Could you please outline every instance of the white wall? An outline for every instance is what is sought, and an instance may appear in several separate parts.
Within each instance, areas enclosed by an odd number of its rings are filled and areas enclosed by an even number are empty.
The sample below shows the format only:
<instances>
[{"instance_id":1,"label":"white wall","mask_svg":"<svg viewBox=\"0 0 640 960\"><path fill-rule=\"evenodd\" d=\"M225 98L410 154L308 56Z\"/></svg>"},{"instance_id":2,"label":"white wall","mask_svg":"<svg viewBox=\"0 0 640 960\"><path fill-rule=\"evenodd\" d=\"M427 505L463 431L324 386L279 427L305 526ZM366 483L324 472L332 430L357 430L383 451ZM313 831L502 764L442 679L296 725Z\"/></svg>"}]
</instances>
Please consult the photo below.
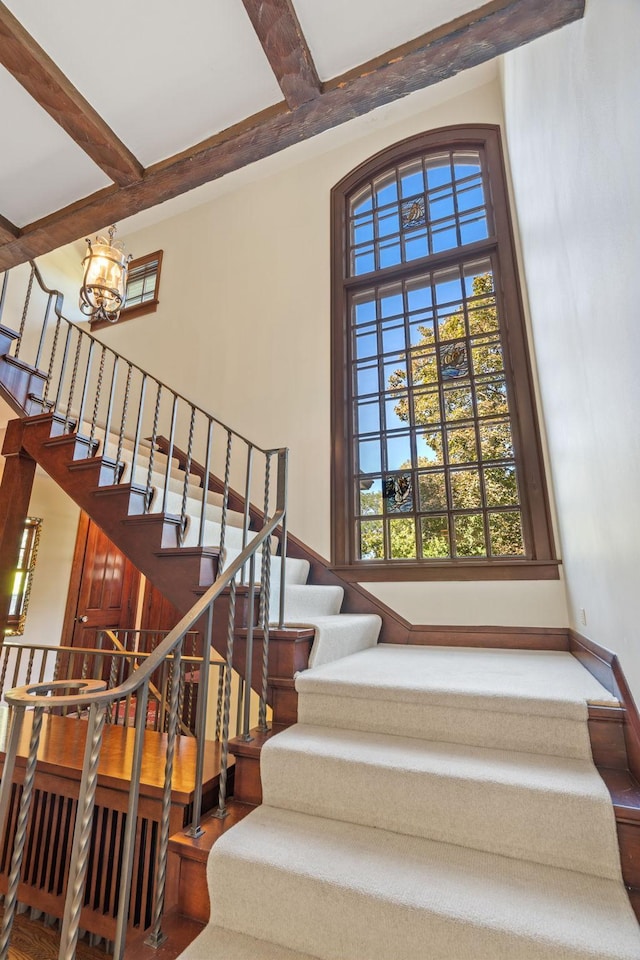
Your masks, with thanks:
<instances>
[{"instance_id":1,"label":"white wall","mask_svg":"<svg viewBox=\"0 0 640 960\"><path fill-rule=\"evenodd\" d=\"M327 558L330 552L330 359L329 196L332 186L357 164L388 145L420 131L452 124L476 122L500 123L503 115L496 65L492 64L466 73L323 135L208 186L209 202L195 207L192 194L141 216L144 228L120 230L135 257L160 248L164 253L159 311L99 332L109 344L262 446L288 445L290 449L290 530ZM509 583L366 585L414 623L480 623L562 626L567 622L563 581ZM165 219L158 218L176 209L185 211Z\"/></svg>"},{"instance_id":2,"label":"white wall","mask_svg":"<svg viewBox=\"0 0 640 960\"><path fill-rule=\"evenodd\" d=\"M640 258L640 151L638 38L640 34L640 6L636 0L587 0L586 19L507 55L504 62L503 79L506 128L551 460L572 626L581 633L618 652L636 697L640 699L640 503L638 495L640 470L640 376L640 327L636 280Z\"/></svg>"},{"instance_id":3,"label":"white wall","mask_svg":"<svg viewBox=\"0 0 640 960\"><path fill-rule=\"evenodd\" d=\"M42 518L43 522L36 565L34 573L24 632L22 636L11 638L16 642L55 645L60 643L80 510L54 481L37 467L28 512L29 516ZM0 449L4 438L6 422L14 417L12 411L0 400ZM11 685L14 658L11 657L7 678L7 686ZM25 683L26 660L16 682ZM36 678L40 660L36 657L32 679ZM5 461L0 455L0 480Z\"/></svg>"}]
</instances>

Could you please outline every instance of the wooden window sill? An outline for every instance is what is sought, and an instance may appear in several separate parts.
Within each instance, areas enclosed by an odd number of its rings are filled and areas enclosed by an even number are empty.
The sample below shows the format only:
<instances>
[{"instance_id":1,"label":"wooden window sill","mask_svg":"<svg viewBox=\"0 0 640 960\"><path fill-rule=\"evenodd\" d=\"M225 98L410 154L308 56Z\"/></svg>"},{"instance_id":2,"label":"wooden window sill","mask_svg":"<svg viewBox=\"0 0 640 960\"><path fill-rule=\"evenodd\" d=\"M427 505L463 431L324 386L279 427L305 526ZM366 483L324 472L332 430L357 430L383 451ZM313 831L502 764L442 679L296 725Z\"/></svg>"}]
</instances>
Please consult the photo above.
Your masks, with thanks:
<instances>
[{"instance_id":1,"label":"wooden window sill","mask_svg":"<svg viewBox=\"0 0 640 960\"><path fill-rule=\"evenodd\" d=\"M506 560L443 561L413 562L409 561L381 562L361 562L348 565L332 565L329 569L338 574L345 580L352 582L459 581L520 580L558 580L560 560Z\"/></svg>"},{"instance_id":2,"label":"wooden window sill","mask_svg":"<svg viewBox=\"0 0 640 960\"><path fill-rule=\"evenodd\" d=\"M90 326L91 332L104 328L112 327L134 318L151 313L156 311L159 304L159 300L153 300L136 306L122 310L116 324L113 324L108 321L103 320L95 321L90 321Z\"/></svg>"}]
</instances>

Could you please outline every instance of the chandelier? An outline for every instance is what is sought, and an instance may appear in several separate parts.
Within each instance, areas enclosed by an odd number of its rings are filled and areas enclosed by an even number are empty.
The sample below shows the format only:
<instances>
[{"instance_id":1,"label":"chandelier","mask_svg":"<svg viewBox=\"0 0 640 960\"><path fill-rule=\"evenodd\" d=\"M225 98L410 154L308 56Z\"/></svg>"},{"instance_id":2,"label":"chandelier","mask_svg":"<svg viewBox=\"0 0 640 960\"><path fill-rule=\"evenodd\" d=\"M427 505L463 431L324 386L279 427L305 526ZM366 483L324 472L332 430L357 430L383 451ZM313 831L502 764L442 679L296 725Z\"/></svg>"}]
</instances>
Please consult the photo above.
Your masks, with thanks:
<instances>
[{"instance_id":1,"label":"chandelier","mask_svg":"<svg viewBox=\"0 0 640 960\"><path fill-rule=\"evenodd\" d=\"M114 240L117 227L111 226L108 231L109 239L97 235L94 243L87 237L88 252L82 262L84 269L83 283L80 292L80 311L92 321L107 321L114 324L118 319L121 311L125 304L128 265L133 255L125 255L122 242Z\"/></svg>"}]
</instances>

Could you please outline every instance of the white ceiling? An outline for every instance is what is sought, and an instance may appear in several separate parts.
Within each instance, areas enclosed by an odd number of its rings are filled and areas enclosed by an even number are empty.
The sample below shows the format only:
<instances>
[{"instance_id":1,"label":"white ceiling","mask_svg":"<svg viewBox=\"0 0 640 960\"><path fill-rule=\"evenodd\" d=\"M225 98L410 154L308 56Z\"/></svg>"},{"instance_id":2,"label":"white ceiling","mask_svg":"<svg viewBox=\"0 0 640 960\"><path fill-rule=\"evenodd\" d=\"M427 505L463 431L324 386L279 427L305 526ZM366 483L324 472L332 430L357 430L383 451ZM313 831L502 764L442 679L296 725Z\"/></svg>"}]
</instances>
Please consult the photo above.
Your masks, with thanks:
<instances>
[{"instance_id":1,"label":"white ceiling","mask_svg":"<svg viewBox=\"0 0 640 960\"><path fill-rule=\"evenodd\" d=\"M112 0L98 4L61 0L51 3L35 3L31 0L9 0L7 6L71 81L145 167L181 151L282 99L282 94L240 0L156 0L152 2Z\"/></svg>"},{"instance_id":2,"label":"white ceiling","mask_svg":"<svg viewBox=\"0 0 640 960\"><path fill-rule=\"evenodd\" d=\"M293 0L300 24L309 46L320 78L325 81L353 68L466 13L481 5L482 0Z\"/></svg>"},{"instance_id":3,"label":"white ceiling","mask_svg":"<svg viewBox=\"0 0 640 960\"><path fill-rule=\"evenodd\" d=\"M110 184L110 180L4 68L0 65L0 97L4 133L0 155L0 213L20 227L61 207Z\"/></svg>"}]
</instances>

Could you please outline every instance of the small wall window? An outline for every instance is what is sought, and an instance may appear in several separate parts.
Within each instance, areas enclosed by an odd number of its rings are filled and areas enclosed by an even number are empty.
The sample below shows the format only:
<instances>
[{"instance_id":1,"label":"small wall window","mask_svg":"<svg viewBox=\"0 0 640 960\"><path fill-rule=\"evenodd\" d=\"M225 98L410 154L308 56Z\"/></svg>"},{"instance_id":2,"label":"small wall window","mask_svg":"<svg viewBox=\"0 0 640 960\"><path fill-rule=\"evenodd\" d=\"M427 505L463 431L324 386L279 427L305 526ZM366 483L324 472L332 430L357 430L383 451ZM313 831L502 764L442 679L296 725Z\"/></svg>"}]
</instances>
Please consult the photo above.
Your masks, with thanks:
<instances>
[{"instance_id":1,"label":"small wall window","mask_svg":"<svg viewBox=\"0 0 640 960\"><path fill-rule=\"evenodd\" d=\"M14 579L5 634L10 636L23 635L34 570L36 562L42 522L41 518L26 517L20 545L18 558L14 573Z\"/></svg>"},{"instance_id":2,"label":"small wall window","mask_svg":"<svg viewBox=\"0 0 640 960\"><path fill-rule=\"evenodd\" d=\"M148 313L155 312L159 303L159 293L163 251L157 251L132 260L129 266L126 290L126 304L120 314L119 323ZM109 326L108 321L91 322L91 331Z\"/></svg>"}]
</instances>

